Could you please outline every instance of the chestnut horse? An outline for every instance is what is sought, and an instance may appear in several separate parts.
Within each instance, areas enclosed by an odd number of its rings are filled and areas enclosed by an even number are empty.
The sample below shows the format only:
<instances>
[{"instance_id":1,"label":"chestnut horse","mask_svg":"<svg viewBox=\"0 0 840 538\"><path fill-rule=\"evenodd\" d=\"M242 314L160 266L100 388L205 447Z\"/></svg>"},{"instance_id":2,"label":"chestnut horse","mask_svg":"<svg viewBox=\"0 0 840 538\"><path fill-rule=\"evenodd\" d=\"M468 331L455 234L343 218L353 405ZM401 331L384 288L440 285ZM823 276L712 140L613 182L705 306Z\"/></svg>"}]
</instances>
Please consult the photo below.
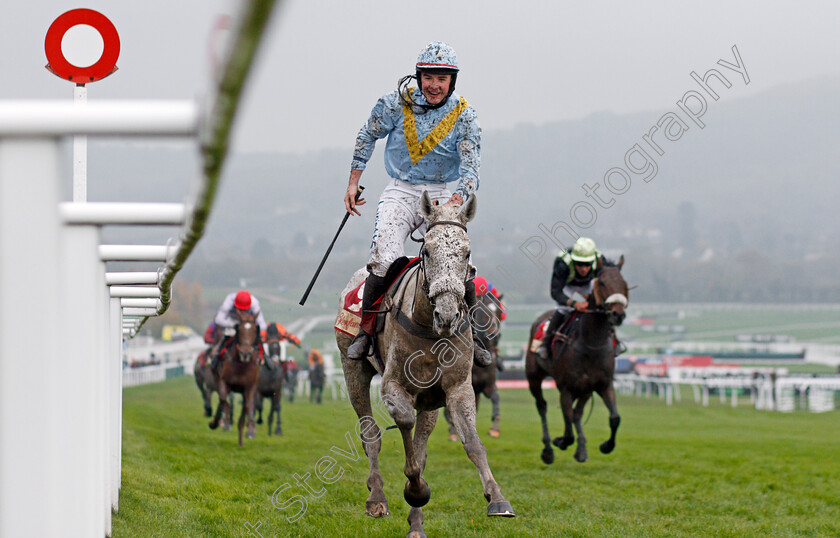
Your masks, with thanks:
<instances>
[{"instance_id":1,"label":"chestnut horse","mask_svg":"<svg viewBox=\"0 0 840 538\"><path fill-rule=\"evenodd\" d=\"M237 310L239 321L236 327L236 334L233 344L220 354L220 365L213 373L219 395L219 403L214 417L209 424L210 429L216 429L223 415L225 422L229 421L230 405L228 399L232 391L243 394L243 404L238 421L239 443L241 447L246 414L248 421L246 437L255 438L254 408L258 383L262 345L259 336L259 330L253 314Z\"/></svg>"},{"instance_id":2,"label":"chestnut horse","mask_svg":"<svg viewBox=\"0 0 840 538\"><path fill-rule=\"evenodd\" d=\"M526 376L542 422L544 448L541 454L542 461L549 464L555 460L546 415L547 405L542 393L542 382L548 376L552 377L559 392L565 427L564 436L553 438L553 444L564 450L574 443L573 424L578 436L578 443L574 458L580 463L588 460L586 442L581 423L584 407L593 392L597 392L609 410L610 438L599 446L601 451L605 455L613 451L620 417L617 411L613 379L615 364L615 342L614 328L623 322L628 301L628 286L620 272L625 259L622 255L617 265L609 265L602 256L600 263L601 268L593 283L593 290L589 297L589 309L584 313L576 312L572 323L578 324L578 331L568 338L556 337L552 340L549 359L543 360L529 347L526 357ZM529 342L533 342L538 328L554 311L550 311L541 315L531 327Z\"/></svg>"}]
</instances>

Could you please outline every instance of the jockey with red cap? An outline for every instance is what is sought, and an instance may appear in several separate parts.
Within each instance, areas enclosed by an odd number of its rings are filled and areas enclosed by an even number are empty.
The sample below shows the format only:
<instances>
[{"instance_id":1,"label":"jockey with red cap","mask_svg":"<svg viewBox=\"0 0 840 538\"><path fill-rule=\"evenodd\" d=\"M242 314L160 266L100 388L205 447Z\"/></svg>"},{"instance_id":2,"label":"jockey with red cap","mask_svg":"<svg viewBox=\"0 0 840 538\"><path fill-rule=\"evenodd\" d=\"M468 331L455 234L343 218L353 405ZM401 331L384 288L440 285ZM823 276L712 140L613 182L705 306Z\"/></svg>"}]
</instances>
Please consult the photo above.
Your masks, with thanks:
<instances>
[{"instance_id":1,"label":"jockey with red cap","mask_svg":"<svg viewBox=\"0 0 840 538\"><path fill-rule=\"evenodd\" d=\"M393 261L405 255L404 242L415 229L421 237L426 231L426 223L419 209L419 199L426 190L433 202L459 207L478 189L480 158L480 130L476 112L466 99L454 93L459 66L454 50L446 43L434 40L421 51L415 65L415 74L402 77L396 90L380 98L374 107L368 120L358 133L344 202L348 213L360 215L357 207L366 203L364 198L356 199L360 178L372 154L376 141L387 137L384 155L386 171L391 178L379 201L367 268L369 273L365 284L362 305L363 312L369 311L374 303L386 290L385 274ZM348 358L363 359L368 355L373 337L362 330L348 349ZM465 301L469 309L475 305L475 290L472 279L465 281ZM491 356L487 351L475 345L475 361L483 366L491 363ZM447 186L455 181L454 194ZM408 86L412 79L416 79L417 86Z\"/></svg>"},{"instance_id":2,"label":"jockey with red cap","mask_svg":"<svg viewBox=\"0 0 840 538\"><path fill-rule=\"evenodd\" d=\"M255 316L258 325L261 331L267 330L267 324L261 311L259 301L245 290L227 295L218 310L214 320L217 330L216 342L210 352L211 364L216 369L220 350L224 348L223 341L232 338L235 333L235 327L239 322L238 311L247 312Z\"/></svg>"}]
</instances>

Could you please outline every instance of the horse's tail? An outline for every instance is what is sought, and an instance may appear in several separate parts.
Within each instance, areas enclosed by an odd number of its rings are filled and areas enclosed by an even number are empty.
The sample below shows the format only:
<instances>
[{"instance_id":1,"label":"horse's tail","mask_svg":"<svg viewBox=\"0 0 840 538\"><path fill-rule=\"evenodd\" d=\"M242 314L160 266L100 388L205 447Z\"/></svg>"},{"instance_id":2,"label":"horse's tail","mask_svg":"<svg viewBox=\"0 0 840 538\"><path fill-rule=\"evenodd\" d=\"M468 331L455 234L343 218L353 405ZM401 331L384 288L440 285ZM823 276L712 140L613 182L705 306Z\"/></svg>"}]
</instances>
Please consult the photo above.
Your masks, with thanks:
<instances>
[{"instance_id":1,"label":"horse's tail","mask_svg":"<svg viewBox=\"0 0 840 538\"><path fill-rule=\"evenodd\" d=\"M584 422L584 425L588 424L588 422L591 417L594 407L594 403L595 399L591 397L590 398L590 410Z\"/></svg>"}]
</instances>

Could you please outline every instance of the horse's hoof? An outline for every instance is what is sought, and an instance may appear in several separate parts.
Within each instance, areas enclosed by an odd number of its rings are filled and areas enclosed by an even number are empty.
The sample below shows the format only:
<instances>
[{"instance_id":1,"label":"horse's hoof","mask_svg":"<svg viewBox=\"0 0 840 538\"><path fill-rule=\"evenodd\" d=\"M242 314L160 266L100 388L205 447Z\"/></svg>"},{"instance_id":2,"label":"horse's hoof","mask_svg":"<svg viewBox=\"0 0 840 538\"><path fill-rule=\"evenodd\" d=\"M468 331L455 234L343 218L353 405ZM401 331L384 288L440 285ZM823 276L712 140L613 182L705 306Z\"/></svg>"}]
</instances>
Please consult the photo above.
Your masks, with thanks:
<instances>
[{"instance_id":1,"label":"horse's hoof","mask_svg":"<svg viewBox=\"0 0 840 538\"><path fill-rule=\"evenodd\" d=\"M208 423L209 428L212 430L214 430L218 428L219 424L216 422L211 421L211 422Z\"/></svg>"},{"instance_id":2,"label":"horse's hoof","mask_svg":"<svg viewBox=\"0 0 840 538\"><path fill-rule=\"evenodd\" d=\"M541 458L544 463L548 464L552 464L555 458L553 450L550 448L545 448L541 454Z\"/></svg>"},{"instance_id":3,"label":"horse's hoof","mask_svg":"<svg viewBox=\"0 0 840 538\"><path fill-rule=\"evenodd\" d=\"M259 418L256 422L256 424L260 425L264 423L263 422L262 418Z\"/></svg>"},{"instance_id":4,"label":"horse's hoof","mask_svg":"<svg viewBox=\"0 0 840 538\"><path fill-rule=\"evenodd\" d=\"M411 491L411 482L407 480L404 492L404 498L409 505L416 508L420 508L424 506L429 502L431 494L429 486L426 481L421 478L419 480L419 492L415 492Z\"/></svg>"},{"instance_id":5,"label":"horse's hoof","mask_svg":"<svg viewBox=\"0 0 840 538\"><path fill-rule=\"evenodd\" d=\"M204 416L207 417L211 417L212 415L212 409L210 408L205 408L204 411Z\"/></svg>"},{"instance_id":6,"label":"horse's hoof","mask_svg":"<svg viewBox=\"0 0 840 538\"><path fill-rule=\"evenodd\" d=\"M575 442L573 437L569 438L563 437L555 437L552 442L556 446L562 450L565 450Z\"/></svg>"},{"instance_id":7,"label":"horse's hoof","mask_svg":"<svg viewBox=\"0 0 840 538\"><path fill-rule=\"evenodd\" d=\"M500 430L490 429L489 432L488 432L491 437L495 438L499 438L500 436Z\"/></svg>"},{"instance_id":8,"label":"horse's hoof","mask_svg":"<svg viewBox=\"0 0 840 538\"><path fill-rule=\"evenodd\" d=\"M515 514L511 505L507 500L492 503L488 506L487 515L490 516L511 517L515 517Z\"/></svg>"},{"instance_id":9,"label":"horse's hoof","mask_svg":"<svg viewBox=\"0 0 840 538\"><path fill-rule=\"evenodd\" d=\"M248 432L245 437L248 439L254 439L255 437L255 433L253 432Z\"/></svg>"},{"instance_id":10,"label":"horse's hoof","mask_svg":"<svg viewBox=\"0 0 840 538\"><path fill-rule=\"evenodd\" d=\"M615 446L615 442L609 440L604 442L600 445L600 449L601 453L605 454L609 454L610 453L614 450Z\"/></svg>"},{"instance_id":11,"label":"horse's hoof","mask_svg":"<svg viewBox=\"0 0 840 538\"><path fill-rule=\"evenodd\" d=\"M575 453L574 458L577 462L584 463L589 460L588 459L588 454L584 451L579 451Z\"/></svg>"},{"instance_id":12,"label":"horse's hoof","mask_svg":"<svg viewBox=\"0 0 840 538\"><path fill-rule=\"evenodd\" d=\"M278 435L278 436L283 434L282 428L279 428L279 427L275 430L275 434Z\"/></svg>"},{"instance_id":13,"label":"horse's hoof","mask_svg":"<svg viewBox=\"0 0 840 538\"><path fill-rule=\"evenodd\" d=\"M222 430L225 431L229 431L232 429L230 424L223 424L222 426Z\"/></svg>"},{"instance_id":14,"label":"horse's hoof","mask_svg":"<svg viewBox=\"0 0 840 538\"><path fill-rule=\"evenodd\" d=\"M366 515L376 518L388 516L390 514L388 508L388 503L379 501L367 501L366 504Z\"/></svg>"},{"instance_id":15,"label":"horse's hoof","mask_svg":"<svg viewBox=\"0 0 840 538\"><path fill-rule=\"evenodd\" d=\"M449 437L449 441L455 442L453 441L458 441L458 436L454 434L450 434Z\"/></svg>"}]
</instances>

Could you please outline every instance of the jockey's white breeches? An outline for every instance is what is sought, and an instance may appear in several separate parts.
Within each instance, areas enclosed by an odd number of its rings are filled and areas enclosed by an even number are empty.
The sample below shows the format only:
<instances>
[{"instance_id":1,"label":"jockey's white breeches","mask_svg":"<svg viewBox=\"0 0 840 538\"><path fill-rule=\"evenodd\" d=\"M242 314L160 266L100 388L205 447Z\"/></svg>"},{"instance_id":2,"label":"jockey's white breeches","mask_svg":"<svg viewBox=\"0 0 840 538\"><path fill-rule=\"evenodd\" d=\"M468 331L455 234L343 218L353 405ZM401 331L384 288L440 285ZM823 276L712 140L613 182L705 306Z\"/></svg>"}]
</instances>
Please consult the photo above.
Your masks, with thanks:
<instances>
[{"instance_id":1,"label":"jockey's white breeches","mask_svg":"<svg viewBox=\"0 0 840 538\"><path fill-rule=\"evenodd\" d=\"M426 222L420 212L419 201L424 190L428 191L432 201L442 204L448 201L452 195L445 184L421 184L415 185L392 178L380 197L370 251L370 257L367 267L368 271L383 278L388 268L394 260L405 255L405 242L415 229L421 237L426 233Z\"/></svg>"}]
</instances>

